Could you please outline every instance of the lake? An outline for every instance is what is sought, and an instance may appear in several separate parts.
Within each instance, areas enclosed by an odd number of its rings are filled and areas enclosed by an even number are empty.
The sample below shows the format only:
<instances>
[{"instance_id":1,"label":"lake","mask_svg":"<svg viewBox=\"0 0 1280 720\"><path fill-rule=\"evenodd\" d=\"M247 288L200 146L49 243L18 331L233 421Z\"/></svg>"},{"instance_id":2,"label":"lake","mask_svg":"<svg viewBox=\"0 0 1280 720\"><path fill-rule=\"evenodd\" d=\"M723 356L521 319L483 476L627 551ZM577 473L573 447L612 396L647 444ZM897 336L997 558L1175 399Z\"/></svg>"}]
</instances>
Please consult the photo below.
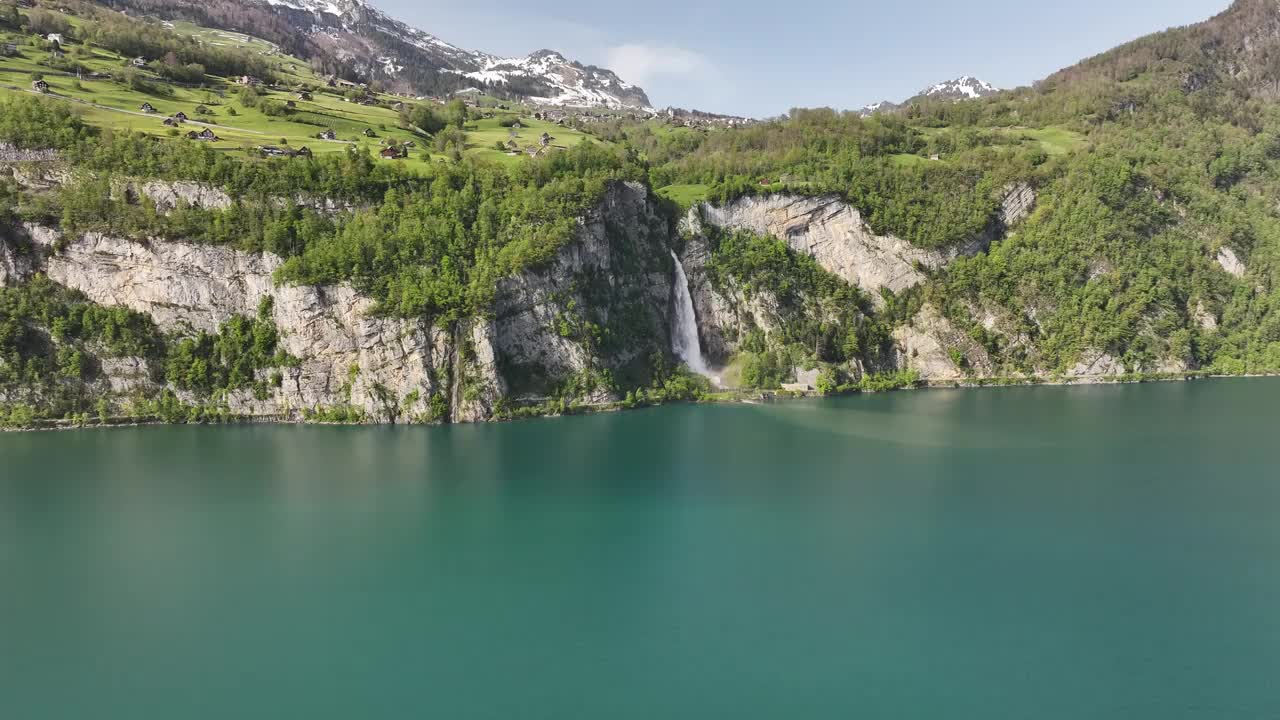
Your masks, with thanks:
<instances>
[{"instance_id":1,"label":"lake","mask_svg":"<svg viewBox=\"0 0 1280 720\"><path fill-rule=\"evenodd\" d=\"M1280 715L1280 381L1260 379L1107 387L927 391L756 406L689 406L488 426L427 428L165 427L0 435L0 715L9 718L448 718L453 719L864 718L1258 719Z\"/></svg>"}]
</instances>

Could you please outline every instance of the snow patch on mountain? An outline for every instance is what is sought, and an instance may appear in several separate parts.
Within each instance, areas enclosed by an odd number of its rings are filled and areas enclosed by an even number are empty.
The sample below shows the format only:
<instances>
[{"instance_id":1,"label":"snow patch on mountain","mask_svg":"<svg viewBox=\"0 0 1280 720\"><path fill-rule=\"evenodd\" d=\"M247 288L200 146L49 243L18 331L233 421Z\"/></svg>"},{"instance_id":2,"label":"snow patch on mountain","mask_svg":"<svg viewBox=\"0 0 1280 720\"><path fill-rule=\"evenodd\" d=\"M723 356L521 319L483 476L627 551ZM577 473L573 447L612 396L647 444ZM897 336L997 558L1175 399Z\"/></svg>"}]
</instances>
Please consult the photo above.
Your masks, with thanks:
<instances>
[{"instance_id":1,"label":"snow patch on mountain","mask_svg":"<svg viewBox=\"0 0 1280 720\"><path fill-rule=\"evenodd\" d=\"M941 97L945 99L975 99L995 94L1000 91L989 83L972 76L964 76L957 79L937 84L922 92L921 95L927 97Z\"/></svg>"},{"instance_id":2,"label":"snow patch on mountain","mask_svg":"<svg viewBox=\"0 0 1280 720\"><path fill-rule=\"evenodd\" d=\"M653 111L644 92L635 86L623 81L612 71L571 61L559 53L551 50L541 50L523 58L502 58L490 56L476 56L483 61L482 69L463 74L467 77L485 83L496 84L522 80L532 80L551 91L547 95L530 97L532 101L553 105L599 107Z\"/></svg>"},{"instance_id":3,"label":"snow patch on mountain","mask_svg":"<svg viewBox=\"0 0 1280 720\"><path fill-rule=\"evenodd\" d=\"M509 86L512 91L535 102L553 105L651 111L649 99L641 88L622 81L613 71L572 61L555 51L541 50L523 58L507 58L460 48L388 16L361 0L257 0L272 7L295 12L304 12L314 16L312 34L323 34L340 54L354 58L371 34L389 37L393 42L379 42L377 55L365 56L367 62L391 79L400 75L407 66L420 67L424 64L475 82L495 86ZM421 51L404 52L406 45ZM343 35L355 37L345 42Z\"/></svg>"},{"instance_id":4,"label":"snow patch on mountain","mask_svg":"<svg viewBox=\"0 0 1280 720\"><path fill-rule=\"evenodd\" d=\"M902 103L883 101L868 105L858 111L865 118L878 113L892 112L918 100L927 99L957 102L965 100L982 98L999 93L1000 89L987 82L972 76L963 76L956 79L936 84L924 90Z\"/></svg>"}]
</instances>

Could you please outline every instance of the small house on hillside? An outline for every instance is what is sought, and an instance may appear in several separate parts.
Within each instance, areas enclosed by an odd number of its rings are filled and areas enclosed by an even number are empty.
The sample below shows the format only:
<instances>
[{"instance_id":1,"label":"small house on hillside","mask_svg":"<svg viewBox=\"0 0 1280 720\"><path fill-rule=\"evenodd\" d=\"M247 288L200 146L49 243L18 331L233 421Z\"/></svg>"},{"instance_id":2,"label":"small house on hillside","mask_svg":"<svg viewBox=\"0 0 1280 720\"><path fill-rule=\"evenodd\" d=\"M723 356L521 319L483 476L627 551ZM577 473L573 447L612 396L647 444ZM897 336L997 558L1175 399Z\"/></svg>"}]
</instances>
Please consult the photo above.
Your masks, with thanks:
<instances>
[{"instance_id":1,"label":"small house on hillside","mask_svg":"<svg viewBox=\"0 0 1280 720\"><path fill-rule=\"evenodd\" d=\"M14 43L4 43L0 45L0 56L11 57L18 54L18 46Z\"/></svg>"},{"instance_id":2,"label":"small house on hillside","mask_svg":"<svg viewBox=\"0 0 1280 720\"><path fill-rule=\"evenodd\" d=\"M215 135L211 129L206 128L199 132L193 131L189 131L186 136L189 139L201 141L216 141L220 139Z\"/></svg>"},{"instance_id":3,"label":"small house on hillside","mask_svg":"<svg viewBox=\"0 0 1280 720\"><path fill-rule=\"evenodd\" d=\"M48 93L50 89L49 83L41 79L33 82L31 86L33 91L40 93Z\"/></svg>"},{"instance_id":4,"label":"small house on hillside","mask_svg":"<svg viewBox=\"0 0 1280 720\"><path fill-rule=\"evenodd\" d=\"M144 102L140 107L141 112L149 114L157 112L155 108L148 102Z\"/></svg>"},{"instance_id":5,"label":"small house on hillside","mask_svg":"<svg viewBox=\"0 0 1280 720\"><path fill-rule=\"evenodd\" d=\"M404 103L398 101L392 104L392 109L397 112L402 110L404 107Z\"/></svg>"},{"instance_id":6,"label":"small house on hillside","mask_svg":"<svg viewBox=\"0 0 1280 720\"><path fill-rule=\"evenodd\" d=\"M544 131L540 138L540 143L543 147L550 145L555 138Z\"/></svg>"},{"instance_id":7,"label":"small house on hillside","mask_svg":"<svg viewBox=\"0 0 1280 720\"><path fill-rule=\"evenodd\" d=\"M52 33L47 35L46 40L51 43L61 46L65 44L64 35L57 33Z\"/></svg>"},{"instance_id":8,"label":"small house on hillside","mask_svg":"<svg viewBox=\"0 0 1280 720\"><path fill-rule=\"evenodd\" d=\"M306 91L299 91L296 95L296 99L304 101L310 101L314 98L311 93Z\"/></svg>"},{"instance_id":9,"label":"small house on hillside","mask_svg":"<svg viewBox=\"0 0 1280 720\"><path fill-rule=\"evenodd\" d=\"M331 129L327 129L318 134L319 139L331 141L336 140L336 133Z\"/></svg>"},{"instance_id":10,"label":"small house on hillside","mask_svg":"<svg viewBox=\"0 0 1280 720\"><path fill-rule=\"evenodd\" d=\"M297 150L297 155L301 157L312 157L312 151L307 146L303 146Z\"/></svg>"},{"instance_id":11,"label":"small house on hillside","mask_svg":"<svg viewBox=\"0 0 1280 720\"><path fill-rule=\"evenodd\" d=\"M166 117L163 122L164 125L170 127L176 127L179 123L175 119L171 117Z\"/></svg>"},{"instance_id":12,"label":"small house on hillside","mask_svg":"<svg viewBox=\"0 0 1280 720\"><path fill-rule=\"evenodd\" d=\"M399 148L389 147L381 150L379 154L383 159L398 159L403 157L402 152Z\"/></svg>"},{"instance_id":13,"label":"small house on hillside","mask_svg":"<svg viewBox=\"0 0 1280 720\"><path fill-rule=\"evenodd\" d=\"M140 56L135 58L131 61L132 67L142 68L146 67L149 61L144 57Z\"/></svg>"},{"instance_id":14,"label":"small house on hillside","mask_svg":"<svg viewBox=\"0 0 1280 720\"><path fill-rule=\"evenodd\" d=\"M237 84L244 86L256 87L261 85L262 81L256 77L245 75L237 77Z\"/></svg>"},{"instance_id":15,"label":"small house on hillside","mask_svg":"<svg viewBox=\"0 0 1280 720\"><path fill-rule=\"evenodd\" d=\"M371 128L366 127L363 131L363 135L369 138L373 138L377 137L375 131Z\"/></svg>"},{"instance_id":16,"label":"small house on hillside","mask_svg":"<svg viewBox=\"0 0 1280 720\"><path fill-rule=\"evenodd\" d=\"M173 117L176 121L180 123L188 121L188 116L184 112L180 111L175 113Z\"/></svg>"}]
</instances>

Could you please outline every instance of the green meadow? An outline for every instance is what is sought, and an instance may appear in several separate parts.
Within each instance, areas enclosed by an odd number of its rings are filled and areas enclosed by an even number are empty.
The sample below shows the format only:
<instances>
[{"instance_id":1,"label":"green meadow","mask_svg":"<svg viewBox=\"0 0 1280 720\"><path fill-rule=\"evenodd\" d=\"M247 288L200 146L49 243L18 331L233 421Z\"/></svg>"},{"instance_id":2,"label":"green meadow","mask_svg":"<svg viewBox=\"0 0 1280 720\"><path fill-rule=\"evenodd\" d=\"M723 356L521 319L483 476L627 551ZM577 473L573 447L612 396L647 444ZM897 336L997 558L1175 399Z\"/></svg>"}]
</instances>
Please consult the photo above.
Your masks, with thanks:
<instances>
[{"instance_id":1,"label":"green meadow","mask_svg":"<svg viewBox=\"0 0 1280 720\"><path fill-rule=\"evenodd\" d=\"M19 45L18 55L0 58L0 95L31 93L33 80L41 77L49 86L47 97L75 105L87 122L101 127L139 132L161 138L187 142L186 132L210 127L218 139L210 144L226 151L255 153L260 145L307 147L314 153L341 152L353 146L375 154L388 144L414 143L406 158L394 160L412 166L445 160L445 154L437 151L433 138L404 122L396 105L426 104L443 111L443 103L369 90L370 105L349 99L350 86L331 87L303 61L280 52L273 44L251 36L179 22L165 24L176 33L194 37L206 45L241 49L268 57L279 79L273 87L258 86L258 102L248 107L241 99L242 88L234 79L208 75L199 87L169 82L146 70L139 71L145 87L132 87L117 79L132 61L108 50L69 40L62 50L61 62L72 61L86 70L79 78L56 67L60 59L36 37L0 32L0 41ZM552 149L574 147L587 137L580 131L533 119L530 108L509 106L494 97L478 96L474 115L484 115L465 124L465 154L505 163L518 161L528 146L539 146L543 132L553 136ZM165 126L164 119L182 111L189 120L177 128ZM514 138L520 151L514 156L496 146ZM262 107L289 103L286 112L267 114ZM318 136L327 129L335 132L335 140L323 140ZM518 120L522 127L514 132L503 124ZM148 102L157 112L148 115L140 110ZM311 99L303 99L297 91L306 88ZM74 27L83 19L66 16ZM99 73L112 78L90 78L89 73Z\"/></svg>"}]
</instances>

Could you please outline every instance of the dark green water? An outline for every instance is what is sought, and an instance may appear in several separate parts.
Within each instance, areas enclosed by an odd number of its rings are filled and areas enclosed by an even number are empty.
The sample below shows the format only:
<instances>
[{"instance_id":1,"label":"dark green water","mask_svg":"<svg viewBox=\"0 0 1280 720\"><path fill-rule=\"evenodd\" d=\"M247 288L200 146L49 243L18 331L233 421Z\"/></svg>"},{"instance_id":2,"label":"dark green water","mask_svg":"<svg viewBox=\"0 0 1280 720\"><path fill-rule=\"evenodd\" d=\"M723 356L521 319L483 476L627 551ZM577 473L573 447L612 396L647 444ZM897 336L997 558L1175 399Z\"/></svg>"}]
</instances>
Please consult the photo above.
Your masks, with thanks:
<instances>
[{"instance_id":1,"label":"dark green water","mask_svg":"<svg viewBox=\"0 0 1280 720\"><path fill-rule=\"evenodd\" d=\"M1280 718L1280 381L1248 380L1129 387L922 392L772 406L678 407L617 415L438 429L156 428L0 435L0 718L52 718L555 718L975 718L1151 719Z\"/></svg>"}]
</instances>

